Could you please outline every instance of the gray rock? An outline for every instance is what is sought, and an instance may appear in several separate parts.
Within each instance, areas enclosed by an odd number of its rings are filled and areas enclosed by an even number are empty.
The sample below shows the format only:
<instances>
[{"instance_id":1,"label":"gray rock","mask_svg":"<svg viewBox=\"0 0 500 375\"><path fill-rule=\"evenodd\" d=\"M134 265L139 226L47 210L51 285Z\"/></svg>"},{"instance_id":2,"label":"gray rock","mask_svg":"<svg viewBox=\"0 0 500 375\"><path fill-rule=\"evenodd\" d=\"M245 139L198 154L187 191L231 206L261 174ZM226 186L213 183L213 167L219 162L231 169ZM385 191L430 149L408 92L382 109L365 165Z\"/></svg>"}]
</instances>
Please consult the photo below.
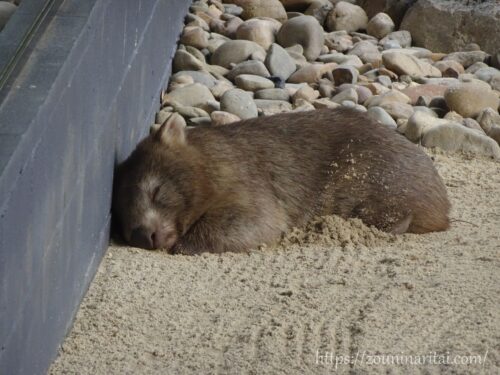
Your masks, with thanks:
<instances>
[{"instance_id":1,"label":"gray rock","mask_svg":"<svg viewBox=\"0 0 500 375\"><path fill-rule=\"evenodd\" d=\"M420 111L415 111L413 115L409 118L405 128L404 134L410 141L419 143L424 133L433 128L440 125L447 124L451 122L450 120L436 118L436 117L427 113Z\"/></svg>"},{"instance_id":2,"label":"gray rock","mask_svg":"<svg viewBox=\"0 0 500 375\"><path fill-rule=\"evenodd\" d=\"M296 65L293 59L284 48L283 49L280 45L273 43L269 49L266 57L265 64L271 74L281 78L285 81L294 73L296 69Z\"/></svg>"},{"instance_id":3,"label":"gray rock","mask_svg":"<svg viewBox=\"0 0 500 375\"><path fill-rule=\"evenodd\" d=\"M430 64L411 55L405 54L406 53L388 51L382 55L383 62L386 67L399 75L407 75L413 78L416 77L441 77L441 72Z\"/></svg>"},{"instance_id":4,"label":"gray rock","mask_svg":"<svg viewBox=\"0 0 500 375\"><path fill-rule=\"evenodd\" d=\"M379 51L376 45L368 41L360 41L355 44L351 50L349 50L348 55L354 55L359 57L363 63L371 63L377 66L379 65L382 59L382 55Z\"/></svg>"},{"instance_id":5,"label":"gray rock","mask_svg":"<svg viewBox=\"0 0 500 375\"><path fill-rule=\"evenodd\" d=\"M466 68L477 62L483 62L489 56L485 52L479 51L472 51L468 52L455 52L449 54L443 58L444 61L451 60L459 62L462 66Z\"/></svg>"},{"instance_id":6,"label":"gray rock","mask_svg":"<svg viewBox=\"0 0 500 375\"><path fill-rule=\"evenodd\" d=\"M326 18L329 13L333 8L333 4L328 0L314 0L309 6L303 14L312 16L317 19L320 25L324 25Z\"/></svg>"},{"instance_id":7,"label":"gray rock","mask_svg":"<svg viewBox=\"0 0 500 375\"><path fill-rule=\"evenodd\" d=\"M406 14L401 25L401 29L410 31L416 45L425 47L431 50L445 53L462 50L468 44L474 42L479 44L483 50L491 54L495 53L500 50L500 38L496 37L500 35L499 6L498 1L453 1L431 0L419 0Z\"/></svg>"},{"instance_id":8,"label":"gray rock","mask_svg":"<svg viewBox=\"0 0 500 375\"><path fill-rule=\"evenodd\" d=\"M356 83L358 79L358 71L354 67L346 65L342 65L332 70L332 74L334 79L335 85L340 85L345 83L352 84Z\"/></svg>"},{"instance_id":9,"label":"gray rock","mask_svg":"<svg viewBox=\"0 0 500 375\"><path fill-rule=\"evenodd\" d=\"M379 39L384 37L390 33L394 31L395 25L390 16L385 13L381 12L372 17L368 23L366 29L368 34L373 36Z\"/></svg>"},{"instance_id":10,"label":"gray rock","mask_svg":"<svg viewBox=\"0 0 500 375\"><path fill-rule=\"evenodd\" d=\"M359 6L343 1L336 4L334 9L328 14L326 21L326 26L327 30L332 31L345 30L349 32L353 32L362 29L366 29L368 21L368 18L364 10Z\"/></svg>"},{"instance_id":11,"label":"gray rock","mask_svg":"<svg viewBox=\"0 0 500 375\"><path fill-rule=\"evenodd\" d=\"M481 112L477 118L479 124L486 134L489 134L493 128L498 127L500 127L500 116L497 111L496 111L491 108L486 108L481 111Z\"/></svg>"},{"instance_id":12,"label":"gray rock","mask_svg":"<svg viewBox=\"0 0 500 375\"><path fill-rule=\"evenodd\" d=\"M233 80L237 76L243 74L250 74L259 76L263 77L267 77L271 75L267 69L263 62L256 60L248 60L235 65L226 76L228 79Z\"/></svg>"},{"instance_id":13,"label":"gray rock","mask_svg":"<svg viewBox=\"0 0 500 375\"><path fill-rule=\"evenodd\" d=\"M358 96L356 90L352 88L342 91L331 98L331 101L340 104L344 101L351 101L355 103L359 102L358 101Z\"/></svg>"},{"instance_id":14,"label":"gray rock","mask_svg":"<svg viewBox=\"0 0 500 375\"><path fill-rule=\"evenodd\" d=\"M384 44L388 42L393 41L397 42L400 46L402 48L406 48L410 47L412 42L412 38L410 32L409 32L405 30L400 30L398 31L392 32L380 40L380 44Z\"/></svg>"},{"instance_id":15,"label":"gray rock","mask_svg":"<svg viewBox=\"0 0 500 375\"><path fill-rule=\"evenodd\" d=\"M240 121L239 117L231 113L222 111L213 111L210 115L212 125L217 126L226 125L235 122Z\"/></svg>"},{"instance_id":16,"label":"gray rock","mask_svg":"<svg viewBox=\"0 0 500 375\"><path fill-rule=\"evenodd\" d=\"M426 147L437 147L449 151L461 151L470 152L491 157L496 160L500 160L500 147L496 141L489 137L481 134L478 132L456 123L448 123L428 129L423 135L422 140L422 145Z\"/></svg>"},{"instance_id":17,"label":"gray rock","mask_svg":"<svg viewBox=\"0 0 500 375\"><path fill-rule=\"evenodd\" d=\"M221 110L227 112L231 113L237 116L242 119L247 119L257 117L258 115L257 107L253 100L252 96L247 92L240 89L232 89L227 91L222 95L221 100Z\"/></svg>"},{"instance_id":18,"label":"gray rock","mask_svg":"<svg viewBox=\"0 0 500 375\"><path fill-rule=\"evenodd\" d=\"M225 13L233 15L239 17L243 12L243 8L234 4L223 4L225 10L224 11Z\"/></svg>"},{"instance_id":19,"label":"gray rock","mask_svg":"<svg viewBox=\"0 0 500 375\"><path fill-rule=\"evenodd\" d=\"M256 91L270 88L274 88L274 84L271 80L256 75L245 74L236 76L235 81L237 87L242 89L246 91Z\"/></svg>"},{"instance_id":20,"label":"gray rock","mask_svg":"<svg viewBox=\"0 0 500 375\"><path fill-rule=\"evenodd\" d=\"M213 76L206 72L200 71L179 71L179 72L173 75L172 77L172 81L173 81L178 77L185 75L185 76L189 76L193 78L194 83L199 83L210 88L211 88L216 85L217 81Z\"/></svg>"},{"instance_id":21,"label":"gray rock","mask_svg":"<svg viewBox=\"0 0 500 375\"><path fill-rule=\"evenodd\" d=\"M290 100L290 96L288 92L284 89L276 88L268 88L270 89L265 89L255 92L255 99L277 100L288 101Z\"/></svg>"},{"instance_id":22,"label":"gray rock","mask_svg":"<svg viewBox=\"0 0 500 375\"><path fill-rule=\"evenodd\" d=\"M397 125L395 121L383 108L376 106L369 108L367 112L368 116L374 120L388 127L396 129Z\"/></svg>"},{"instance_id":23,"label":"gray rock","mask_svg":"<svg viewBox=\"0 0 500 375\"><path fill-rule=\"evenodd\" d=\"M265 50L261 46L254 42L245 40L233 40L223 43L213 54L211 60L212 64L213 64L229 68L231 63L237 64L250 58L262 61L264 61L266 54Z\"/></svg>"},{"instance_id":24,"label":"gray rock","mask_svg":"<svg viewBox=\"0 0 500 375\"><path fill-rule=\"evenodd\" d=\"M275 100L255 99L255 103L257 107L262 114L266 116L284 112L288 112L292 110L292 104L286 101Z\"/></svg>"},{"instance_id":25,"label":"gray rock","mask_svg":"<svg viewBox=\"0 0 500 375\"><path fill-rule=\"evenodd\" d=\"M199 83L194 83L179 88L167 94L164 98L164 104L174 103L178 103L183 106L192 107L196 107L201 108L207 110L207 102L211 101L215 101L215 98L207 87Z\"/></svg>"},{"instance_id":26,"label":"gray rock","mask_svg":"<svg viewBox=\"0 0 500 375\"><path fill-rule=\"evenodd\" d=\"M304 56L310 61L314 61L320 55L324 42L324 36L323 29L316 19L311 16L300 16L288 20L283 25L277 35L277 40L280 45L286 48L299 43L304 49Z\"/></svg>"},{"instance_id":27,"label":"gray rock","mask_svg":"<svg viewBox=\"0 0 500 375\"><path fill-rule=\"evenodd\" d=\"M187 51L178 49L174 55L173 64L173 70L174 72L190 70L204 70L205 63L199 60L188 52Z\"/></svg>"},{"instance_id":28,"label":"gray rock","mask_svg":"<svg viewBox=\"0 0 500 375\"><path fill-rule=\"evenodd\" d=\"M340 31L336 31L325 34L325 45L330 49L339 52L343 52L347 51L353 47L353 43L352 38L344 29Z\"/></svg>"},{"instance_id":29,"label":"gray rock","mask_svg":"<svg viewBox=\"0 0 500 375\"><path fill-rule=\"evenodd\" d=\"M488 107L497 109L499 105L499 97L493 92L488 85L479 81L477 82L468 82L460 83L447 89L444 96L449 109L454 111L465 117L475 117L479 115L481 111Z\"/></svg>"}]
</instances>

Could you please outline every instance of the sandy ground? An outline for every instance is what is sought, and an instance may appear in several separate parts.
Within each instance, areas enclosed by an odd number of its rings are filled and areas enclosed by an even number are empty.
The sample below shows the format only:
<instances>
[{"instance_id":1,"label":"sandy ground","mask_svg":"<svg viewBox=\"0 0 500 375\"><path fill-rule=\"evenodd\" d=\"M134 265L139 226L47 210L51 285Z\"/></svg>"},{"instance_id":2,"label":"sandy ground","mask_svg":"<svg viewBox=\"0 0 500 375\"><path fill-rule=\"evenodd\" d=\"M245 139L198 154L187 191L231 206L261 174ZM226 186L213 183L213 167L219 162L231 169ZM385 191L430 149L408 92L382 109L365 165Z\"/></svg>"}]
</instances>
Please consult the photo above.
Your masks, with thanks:
<instances>
[{"instance_id":1,"label":"sandy ground","mask_svg":"<svg viewBox=\"0 0 500 375\"><path fill-rule=\"evenodd\" d=\"M366 227L356 220L346 221L332 217L312 223L305 231L296 231L278 247L263 249L245 254L204 255L192 257L111 246L81 307L73 327L49 373L54 374L354 374L499 374L500 367L500 164L482 158L435 153L436 165L445 180L453 206L451 217L457 220L448 232L425 235L390 236ZM454 361L484 363L458 364Z\"/></svg>"}]
</instances>

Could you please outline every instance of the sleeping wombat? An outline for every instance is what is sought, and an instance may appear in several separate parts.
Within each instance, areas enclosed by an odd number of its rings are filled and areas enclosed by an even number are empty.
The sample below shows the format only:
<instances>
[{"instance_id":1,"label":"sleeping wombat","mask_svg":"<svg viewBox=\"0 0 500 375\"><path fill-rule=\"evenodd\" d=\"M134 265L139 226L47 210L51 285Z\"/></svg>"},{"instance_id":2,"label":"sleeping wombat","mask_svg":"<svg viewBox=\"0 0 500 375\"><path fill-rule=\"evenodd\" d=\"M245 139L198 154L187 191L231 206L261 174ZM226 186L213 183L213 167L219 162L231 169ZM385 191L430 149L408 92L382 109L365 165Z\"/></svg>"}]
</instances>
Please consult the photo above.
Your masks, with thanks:
<instances>
[{"instance_id":1,"label":"sleeping wombat","mask_svg":"<svg viewBox=\"0 0 500 375\"><path fill-rule=\"evenodd\" d=\"M362 113L346 109L325 109L312 112L287 113L247 120L224 126L186 129L184 119L175 113L158 129L140 143L130 156L117 170L113 203L113 210L126 241L133 245L149 249L163 248L175 253L242 251L275 241L294 226L301 226L317 215L337 214L345 218L356 217L382 230L394 233L421 233L446 230L449 226L448 213L450 207L445 187L430 158L420 149L393 130L378 124Z\"/></svg>"}]
</instances>

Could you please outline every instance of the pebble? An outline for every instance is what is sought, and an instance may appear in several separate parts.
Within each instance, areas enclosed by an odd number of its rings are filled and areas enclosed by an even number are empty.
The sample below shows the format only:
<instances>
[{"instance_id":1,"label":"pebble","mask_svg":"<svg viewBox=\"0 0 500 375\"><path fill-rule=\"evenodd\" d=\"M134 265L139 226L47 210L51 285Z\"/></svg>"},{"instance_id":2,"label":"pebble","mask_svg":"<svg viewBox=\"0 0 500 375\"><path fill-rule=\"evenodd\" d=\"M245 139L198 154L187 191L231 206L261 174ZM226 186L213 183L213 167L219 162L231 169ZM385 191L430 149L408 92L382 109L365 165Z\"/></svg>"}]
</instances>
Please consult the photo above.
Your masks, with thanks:
<instances>
[{"instance_id":1,"label":"pebble","mask_svg":"<svg viewBox=\"0 0 500 375\"><path fill-rule=\"evenodd\" d=\"M335 85L340 85L346 83L353 84L357 82L358 78L358 71L354 67L347 65L342 65L337 67L332 70L333 80L334 78Z\"/></svg>"},{"instance_id":2,"label":"pebble","mask_svg":"<svg viewBox=\"0 0 500 375\"><path fill-rule=\"evenodd\" d=\"M250 74L259 76L263 77L267 77L271 75L266 67L263 62L256 60L247 60L249 61L244 61L233 66L232 68L226 76L229 80L234 80L236 76L243 74Z\"/></svg>"},{"instance_id":3,"label":"pebble","mask_svg":"<svg viewBox=\"0 0 500 375\"><path fill-rule=\"evenodd\" d=\"M362 7L343 1L341 1L336 4L334 9L328 14L326 21L326 26L327 30L332 31L344 30L348 32L353 32L358 30L367 28L368 18Z\"/></svg>"},{"instance_id":4,"label":"pebble","mask_svg":"<svg viewBox=\"0 0 500 375\"><path fill-rule=\"evenodd\" d=\"M478 123L484 132L489 136L496 140L497 143L500 143L500 115L496 111L491 108L486 108L481 112L477 118Z\"/></svg>"},{"instance_id":5,"label":"pebble","mask_svg":"<svg viewBox=\"0 0 500 375\"><path fill-rule=\"evenodd\" d=\"M464 74L464 68L459 62L452 60L448 60L444 61L439 61L434 64L434 66L440 70L442 74L443 77L447 77L458 78L460 74Z\"/></svg>"},{"instance_id":6,"label":"pebble","mask_svg":"<svg viewBox=\"0 0 500 375\"><path fill-rule=\"evenodd\" d=\"M334 102L328 98L320 98L322 99L317 99L313 101L313 105L316 109L329 108L333 108L331 109L337 108L341 106L341 104Z\"/></svg>"},{"instance_id":7,"label":"pebble","mask_svg":"<svg viewBox=\"0 0 500 375\"><path fill-rule=\"evenodd\" d=\"M234 4L223 4L225 13L230 14L236 16L240 16L243 12L243 8Z\"/></svg>"},{"instance_id":8,"label":"pebble","mask_svg":"<svg viewBox=\"0 0 500 375\"><path fill-rule=\"evenodd\" d=\"M226 125L235 122L242 120L239 117L231 113L222 111L213 111L210 115L212 125L217 126Z\"/></svg>"},{"instance_id":9,"label":"pebble","mask_svg":"<svg viewBox=\"0 0 500 375\"><path fill-rule=\"evenodd\" d=\"M412 106L408 104L397 102L388 102L390 103L386 103L380 104L380 108L381 107L396 120L401 119L407 119L413 115L414 114L414 110Z\"/></svg>"},{"instance_id":10,"label":"pebble","mask_svg":"<svg viewBox=\"0 0 500 375\"><path fill-rule=\"evenodd\" d=\"M456 52L448 54L447 56L443 58L444 61L451 60L459 62L464 68L467 68L473 64L477 62L484 62L488 56L488 54L482 51L471 51L467 52Z\"/></svg>"},{"instance_id":11,"label":"pebble","mask_svg":"<svg viewBox=\"0 0 500 375\"><path fill-rule=\"evenodd\" d=\"M164 98L164 104L167 104L175 102L183 106L192 107L196 107L204 109L207 109L207 102L215 100L214 96L207 87L199 83L194 83L177 89L167 94Z\"/></svg>"},{"instance_id":12,"label":"pebble","mask_svg":"<svg viewBox=\"0 0 500 375\"><path fill-rule=\"evenodd\" d=\"M221 111L225 111L233 114L237 116L243 120L246 119L253 118L258 116L258 112L257 107L250 93L240 89L232 89L227 91L222 95L220 103L221 103Z\"/></svg>"},{"instance_id":13,"label":"pebble","mask_svg":"<svg viewBox=\"0 0 500 375\"><path fill-rule=\"evenodd\" d=\"M287 17L286 11L283 5L279 0L231 0L231 3L235 4L243 9L241 16L244 20L256 17L268 17L276 19L282 22L286 21Z\"/></svg>"},{"instance_id":14,"label":"pebble","mask_svg":"<svg viewBox=\"0 0 500 375\"><path fill-rule=\"evenodd\" d=\"M388 51L382 55L383 62L386 67L399 75L407 75L413 78L418 77L441 77L441 71L430 64L414 56L405 53Z\"/></svg>"},{"instance_id":15,"label":"pebble","mask_svg":"<svg viewBox=\"0 0 500 375\"><path fill-rule=\"evenodd\" d=\"M227 68L229 68L231 63L235 63L236 64L249 59L264 61L266 54L265 50L255 42L243 40L232 40L226 42L216 49L211 58L211 63L217 65Z\"/></svg>"},{"instance_id":16,"label":"pebble","mask_svg":"<svg viewBox=\"0 0 500 375\"><path fill-rule=\"evenodd\" d=\"M262 114L266 116L284 112L288 112L292 110L292 105L288 101L274 100L259 99L255 99L255 103L257 107Z\"/></svg>"},{"instance_id":17,"label":"pebble","mask_svg":"<svg viewBox=\"0 0 500 375\"><path fill-rule=\"evenodd\" d=\"M358 56L363 63L370 63L375 66L379 66L382 60L382 55L378 49L376 45L368 41L358 41L348 53L349 55L353 55Z\"/></svg>"},{"instance_id":18,"label":"pebble","mask_svg":"<svg viewBox=\"0 0 500 375\"><path fill-rule=\"evenodd\" d=\"M191 78L192 82L188 83L199 83L209 88L216 86L217 81L212 75L206 72L202 71L180 71L173 75L171 79L172 82L177 82L178 78L187 76Z\"/></svg>"},{"instance_id":19,"label":"pebble","mask_svg":"<svg viewBox=\"0 0 500 375\"><path fill-rule=\"evenodd\" d=\"M410 98L403 93L397 90L391 90L386 92L379 95L373 96L365 101L364 105L368 107L377 106L382 106L389 103L401 103L406 104L410 103Z\"/></svg>"},{"instance_id":20,"label":"pebble","mask_svg":"<svg viewBox=\"0 0 500 375\"><path fill-rule=\"evenodd\" d=\"M255 99L278 100L289 101L290 99L290 95L287 90L278 88L269 88L267 89L263 89L258 91L254 94Z\"/></svg>"},{"instance_id":21,"label":"pebble","mask_svg":"<svg viewBox=\"0 0 500 375\"><path fill-rule=\"evenodd\" d=\"M410 141L418 143L421 139L424 133L430 129L437 126L450 123L450 120L436 118L436 117L424 112L416 111L413 115L408 118L405 129L405 135Z\"/></svg>"},{"instance_id":22,"label":"pebble","mask_svg":"<svg viewBox=\"0 0 500 375\"><path fill-rule=\"evenodd\" d=\"M344 29L340 31L336 31L325 34L325 45L331 50L339 52L345 52L353 47L353 43L352 38Z\"/></svg>"},{"instance_id":23,"label":"pebble","mask_svg":"<svg viewBox=\"0 0 500 375\"><path fill-rule=\"evenodd\" d=\"M437 147L449 151L460 151L471 152L491 157L496 160L500 160L500 147L496 141L491 138L476 131L456 123L448 123L430 128L424 133L421 141L423 146L428 147Z\"/></svg>"},{"instance_id":24,"label":"pebble","mask_svg":"<svg viewBox=\"0 0 500 375\"><path fill-rule=\"evenodd\" d=\"M204 30L200 27L196 26L188 26L183 29L183 32L180 39L180 43L187 45L192 46L196 48L201 49L208 47L209 34Z\"/></svg>"},{"instance_id":25,"label":"pebble","mask_svg":"<svg viewBox=\"0 0 500 375\"><path fill-rule=\"evenodd\" d=\"M389 15L385 13L381 12L372 17L368 23L366 29L367 33L379 39L383 38L390 33L394 31L395 25L393 21Z\"/></svg>"},{"instance_id":26,"label":"pebble","mask_svg":"<svg viewBox=\"0 0 500 375\"><path fill-rule=\"evenodd\" d=\"M311 102L319 97L320 95L319 91L314 89L310 86L309 85L305 85L298 89L293 96L293 100L294 104L297 100L305 100L309 102Z\"/></svg>"},{"instance_id":27,"label":"pebble","mask_svg":"<svg viewBox=\"0 0 500 375\"><path fill-rule=\"evenodd\" d=\"M277 40L280 45L286 48L294 45L299 44L303 47L303 53L306 59L310 61L316 60L320 54L324 43L324 34L323 29L317 20L311 16L304 15L290 19L283 24L277 35Z\"/></svg>"},{"instance_id":28,"label":"pebble","mask_svg":"<svg viewBox=\"0 0 500 375\"><path fill-rule=\"evenodd\" d=\"M487 84L478 82L464 82L448 88L445 93L444 96L449 109L455 111L464 117L475 117L479 115L481 111L488 107L497 109L499 105L499 97Z\"/></svg>"},{"instance_id":29,"label":"pebble","mask_svg":"<svg viewBox=\"0 0 500 375\"><path fill-rule=\"evenodd\" d=\"M205 63L199 60L188 52L184 50L178 49L175 54L173 61L173 71L175 72L189 70L204 70Z\"/></svg>"},{"instance_id":30,"label":"pebble","mask_svg":"<svg viewBox=\"0 0 500 375\"><path fill-rule=\"evenodd\" d=\"M235 82L238 88L240 88L246 91L254 91L271 88L274 88L274 84L271 80L255 75L246 74L242 74L235 77Z\"/></svg>"},{"instance_id":31,"label":"pebble","mask_svg":"<svg viewBox=\"0 0 500 375\"><path fill-rule=\"evenodd\" d=\"M236 38L246 40L252 41L258 44L266 50L274 43L275 39L275 35L277 31L275 25L271 22L267 20L263 19L250 19L240 24L236 31Z\"/></svg>"},{"instance_id":32,"label":"pebble","mask_svg":"<svg viewBox=\"0 0 500 375\"><path fill-rule=\"evenodd\" d=\"M344 101L351 101L355 103L355 105L358 101L358 96L356 90L352 88L349 88L349 89L342 91L331 98L331 101L341 104Z\"/></svg>"},{"instance_id":33,"label":"pebble","mask_svg":"<svg viewBox=\"0 0 500 375\"><path fill-rule=\"evenodd\" d=\"M326 19L328 15L333 8L333 4L328 0L313 0L303 14L312 16L317 19L320 25L324 25Z\"/></svg>"},{"instance_id":34,"label":"pebble","mask_svg":"<svg viewBox=\"0 0 500 375\"><path fill-rule=\"evenodd\" d=\"M289 77L288 81L292 83L313 83L317 82L327 73L332 71L338 64L332 63L326 64L311 64L299 69L293 74Z\"/></svg>"},{"instance_id":35,"label":"pebble","mask_svg":"<svg viewBox=\"0 0 500 375\"><path fill-rule=\"evenodd\" d=\"M410 47L412 42L412 38L410 32L406 30L398 30L400 31L395 31L390 33L383 38L378 42L382 45L388 42L393 41L397 42L401 48L406 48Z\"/></svg>"},{"instance_id":36,"label":"pebble","mask_svg":"<svg viewBox=\"0 0 500 375\"><path fill-rule=\"evenodd\" d=\"M234 88L232 84L224 81L218 81L215 86L213 86L210 90L212 94L213 94L215 98L220 99L225 92Z\"/></svg>"},{"instance_id":37,"label":"pebble","mask_svg":"<svg viewBox=\"0 0 500 375\"><path fill-rule=\"evenodd\" d=\"M395 129L397 128L397 124L395 120L382 108L377 106L373 106L368 109L367 113L369 117L378 122L384 125Z\"/></svg>"},{"instance_id":38,"label":"pebble","mask_svg":"<svg viewBox=\"0 0 500 375\"><path fill-rule=\"evenodd\" d=\"M417 100L418 102L419 97L425 97L429 98L429 102L435 97L443 97L447 87L442 85L428 84L421 84L423 85L414 86L403 89L402 93L409 97L410 101L409 103L413 105L417 105Z\"/></svg>"},{"instance_id":39,"label":"pebble","mask_svg":"<svg viewBox=\"0 0 500 375\"><path fill-rule=\"evenodd\" d=\"M294 60L284 48L279 45L274 43L270 46L265 60L265 64L271 74L275 76L279 77L285 81L296 71L296 65Z\"/></svg>"},{"instance_id":40,"label":"pebble","mask_svg":"<svg viewBox=\"0 0 500 375\"><path fill-rule=\"evenodd\" d=\"M294 112L299 112L306 111L315 110L315 109L314 105L303 99L299 99L294 102L295 106L295 108L291 111Z\"/></svg>"}]
</instances>

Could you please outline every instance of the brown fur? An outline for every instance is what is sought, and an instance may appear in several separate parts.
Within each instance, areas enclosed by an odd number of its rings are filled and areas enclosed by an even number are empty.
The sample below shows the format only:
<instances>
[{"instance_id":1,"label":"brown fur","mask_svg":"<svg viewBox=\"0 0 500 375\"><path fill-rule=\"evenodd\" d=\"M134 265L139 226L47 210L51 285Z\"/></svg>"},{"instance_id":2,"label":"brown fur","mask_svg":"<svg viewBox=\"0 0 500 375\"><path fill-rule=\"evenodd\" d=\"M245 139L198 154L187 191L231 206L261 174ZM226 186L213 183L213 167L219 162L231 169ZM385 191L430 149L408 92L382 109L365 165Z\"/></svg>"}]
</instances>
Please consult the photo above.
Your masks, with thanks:
<instances>
[{"instance_id":1,"label":"brown fur","mask_svg":"<svg viewBox=\"0 0 500 375\"><path fill-rule=\"evenodd\" d=\"M450 207L445 187L430 159L423 151L393 130L376 123L360 112L344 109L336 110L327 109L311 112L289 113L247 120L220 127L205 127L186 130L173 120L141 142L129 158L119 168L115 184L114 212L123 225L125 237L130 240L130 231L139 225L144 227L135 244L147 248L161 247L165 242L172 251L185 253L243 251L263 243L271 243L295 226L301 226L317 215L337 214L345 218L356 217L382 230L397 233L422 233L445 230L449 227L448 212ZM157 239L167 222L175 223L175 232L168 235L170 242ZM142 223L146 210L155 210L160 218L151 225ZM158 179L158 191L153 198L155 187L141 186L141 180ZM155 241L148 241L151 236L156 237Z\"/></svg>"}]
</instances>

